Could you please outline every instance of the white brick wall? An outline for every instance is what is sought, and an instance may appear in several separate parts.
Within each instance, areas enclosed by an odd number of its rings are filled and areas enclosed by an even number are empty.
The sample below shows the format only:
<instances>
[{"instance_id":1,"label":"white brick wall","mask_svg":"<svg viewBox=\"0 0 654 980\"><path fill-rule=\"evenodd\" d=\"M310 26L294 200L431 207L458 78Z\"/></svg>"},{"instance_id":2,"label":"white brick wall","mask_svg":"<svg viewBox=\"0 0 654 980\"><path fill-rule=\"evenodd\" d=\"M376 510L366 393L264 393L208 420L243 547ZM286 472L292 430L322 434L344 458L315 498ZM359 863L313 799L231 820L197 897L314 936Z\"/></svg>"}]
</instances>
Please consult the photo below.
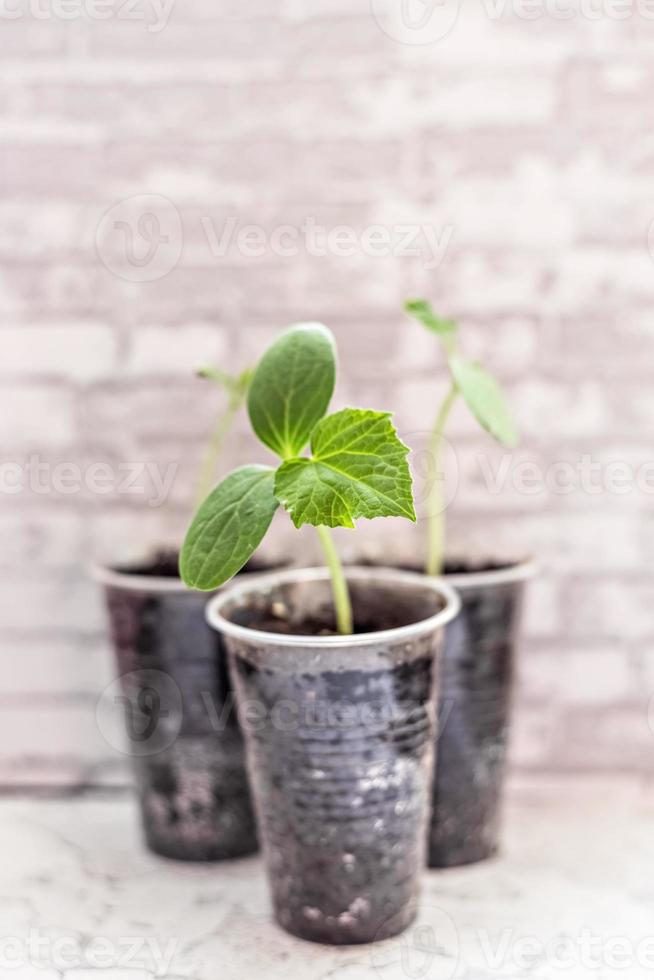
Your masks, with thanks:
<instances>
[{"instance_id":1,"label":"white brick wall","mask_svg":"<svg viewBox=\"0 0 654 980\"><path fill-rule=\"evenodd\" d=\"M401 430L417 443L430 422L444 379L435 344L399 312L403 296L425 294L466 325L466 346L503 376L524 435L499 493L487 485L505 459L460 408L452 418L451 438L458 451L458 491L449 512L451 550L504 550L536 553L544 569L529 598L516 708L515 765L531 768L650 768L652 743L646 707L654 688L654 621L651 614L654 470L627 494L605 485L557 490L556 467L589 458L607 479L609 464L626 463L634 474L651 461L654 265L647 243L654 212L650 127L654 25L642 16L557 19L549 3L534 21L520 16L518 6L465 1L451 30L433 44L399 43L374 19L382 1L177 0L163 29L149 30L155 6L140 0L146 20L107 19L34 19L26 1L17 20L0 19L0 441L3 463L0 566L0 782L106 779L117 763L95 726L94 701L111 670L101 603L84 570L91 558L113 553L133 558L147 544L180 536L192 505L197 464L221 396L192 377L193 366L213 359L230 369L248 364L277 329L299 318L324 318L337 334L343 362L338 400L395 409ZM285 256L269 239L282 226L301 227L308 219L329 231L347 225L359 241L376 225L393 237L399 225L427 226L444 249L431 263L423 232L418 255L318 254L300 236L293 256ZM122 235L96 236L107 209L140 195L164 195L160 230L170 241L155 257L167 273L147 281L151 266L128 265ZM420 553L423 530L393 522L341 536L346 550L372 546L381 534L400 557ZM147 464L175 477L162 505L146 472L131 495L118 489L124 465ZM262 255L233 240L220 256L216 244L230 220L239 231L256 224L266 236ZM243 462L257 453L241 418L224 465ZM280 519L273 547L299 541L304 552L313 546L309 532L296 537ZM114 473L106 493L92 492L87 477L97 463ZM533 466L551 482L527 494L519 479ZM24 470L29 458L51 468L43 484ZM145 211L138 199L126 207L131 222ZM135 236L137 262L149 243Z\"/></svg>"}]
</instances>

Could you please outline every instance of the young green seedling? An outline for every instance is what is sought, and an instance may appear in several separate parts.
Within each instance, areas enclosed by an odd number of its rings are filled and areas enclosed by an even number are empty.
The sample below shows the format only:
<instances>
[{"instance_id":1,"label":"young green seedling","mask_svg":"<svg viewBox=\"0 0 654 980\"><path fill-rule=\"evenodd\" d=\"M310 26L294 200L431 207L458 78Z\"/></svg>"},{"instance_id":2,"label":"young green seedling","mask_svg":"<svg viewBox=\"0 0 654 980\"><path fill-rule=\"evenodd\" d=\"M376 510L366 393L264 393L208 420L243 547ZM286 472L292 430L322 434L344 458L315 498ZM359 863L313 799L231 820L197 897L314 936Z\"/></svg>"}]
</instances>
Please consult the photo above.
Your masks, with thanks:
<instances>
[{"instance_id":1,"label":"young green seedling","mask_svg":"<svg viewBox=\"0 0 654 980\"><path fill-rule=\"evenodd\" d=\"M440 452L445 428L449 415L459 395L482 427L502 445L513 447L517 442L517 432L499 384L480 364L466 360L457 353L457 323L437 316L428 302L424 300L407 300L404 309L427 329L439 337L445 354L451 378L450 386L438 410L429 443L429 457L432 462L433 471L428 500L428 549L426 569L428 575L437 575L442 572L444 551L444 521L443 504L438 470L440 463Z\"/></svg>"},{"instance_id":2,"label":"young green seedling","mask_svg":"<svg viewBox=\"0 0 654 980\"><path fill-rule=\"evenodd\" d=\"M200 507L188 531L180 557L180 576L190 587L209 591L225 583L246 564L264 537L280 504L288 512L296 528L308 524L316 526L331 576L338 632L353 632L351 603L346 578L328 528L354 527L356 519L399 515L415 522L411 477L407 461L408 448L399 440L389 413L350 408L326 415L335 386L336 354L333 334L321 324L300 324L283 332L262 357L249 384L248 409L252 427L259 440L281 460L278 466L250 465L235 470L214 489ZM310 442L311 455L302 455Z\"/></svg>"},{"instance_id":3,"label":"young green seedling","mask_svg":"<svg viewBox=\"0 0 654 980\"><path fill-rule=\"evenodd\" d=\"M252 369L247 369L237 375L231 375L213 367L204 367L197 370L198 377L212 381L219 385L225 392L227 396L227 405L219 417L203 461L198 482L197 502L198 506L207 496L211 488L218 458L222 449L224 442L238 412L245 402L253 373Z\"/></svg>"}]
</instances>

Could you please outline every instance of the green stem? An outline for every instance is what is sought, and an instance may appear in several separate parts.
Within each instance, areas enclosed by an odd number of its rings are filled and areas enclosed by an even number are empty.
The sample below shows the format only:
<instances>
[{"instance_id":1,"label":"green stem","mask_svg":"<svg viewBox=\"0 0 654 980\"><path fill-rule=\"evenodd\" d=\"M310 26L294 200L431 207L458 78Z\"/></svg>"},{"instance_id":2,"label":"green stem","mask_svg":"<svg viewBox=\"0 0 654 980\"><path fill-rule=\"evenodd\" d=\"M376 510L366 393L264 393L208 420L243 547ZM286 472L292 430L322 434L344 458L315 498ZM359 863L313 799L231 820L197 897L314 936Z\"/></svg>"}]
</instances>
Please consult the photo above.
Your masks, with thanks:
<instances>
[{"instance_id":1,"label":"green stem","mask_svg":"<svg viewBox=\"0 0 654 980\"><path fill-rule=\"evenodd\" d=\"M440 575L443 568L445 536L443 498L439 476L440 456L445 426L451 410L458 394L457 386L453 383L439 409L429 443L429 459L432 465L432 478L427 501L428 513L428 554L426 566L426 573L431 576Z\"/></svg>"},{"instance_id":2,"label":"green stem","mask_svg":"<svg viewBox=\"0 0 654 980\"><path fill-rule=\"evenodd\" d=\"M342 634L353 634L353 618L349 591L342 564L329 529L325 526L317 526L317 531L331 576L332 588L338 632Z\"/></svg>"},{"instance_id":3,"label":"green stem","mask_svg":"<svg viewBox=\"0 0 654 980\"><path fill-rule=\"evenodd\" d=\"M197 499L198 507L205 499L211 490L218 458L222 449L225 439L240 408L243 400L241 396L233 394L230 398L227 408L219 418L218 423L210 441L207 451L204 457L198 482Z\"/></svg>"}]
</instances>

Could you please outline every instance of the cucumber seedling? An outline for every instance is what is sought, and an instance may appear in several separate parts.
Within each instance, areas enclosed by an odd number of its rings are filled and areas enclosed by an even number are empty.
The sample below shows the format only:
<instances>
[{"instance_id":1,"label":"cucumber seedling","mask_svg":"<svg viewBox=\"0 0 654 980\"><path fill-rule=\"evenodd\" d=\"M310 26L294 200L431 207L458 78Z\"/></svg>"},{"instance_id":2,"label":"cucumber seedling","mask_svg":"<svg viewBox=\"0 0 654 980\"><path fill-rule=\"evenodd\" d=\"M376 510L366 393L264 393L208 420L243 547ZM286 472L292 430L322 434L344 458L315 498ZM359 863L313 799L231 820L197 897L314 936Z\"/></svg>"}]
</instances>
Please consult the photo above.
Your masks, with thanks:
<instances>
[{"instance_id":1,"label":"cucumber seedling","mask_svg":"<svg viewBox=\"0 0 654 980\"><path fill-rule=\"evenodd\" d=\"M451 410L460 396L479 423L498 443L510 448L517 444L517 432L501 388L492 375L478 363L463 358L457 351L458 327L456 322L437 316L428 302L420 298L405 301L405 311L440 339L450 373L450 385L439 407L429 441L429 455L433 471L428 500L428 543L426 569L427 575L440 575L443 569L445 532L443 502L439 478L440 452L445 429Z\"/></svg>"},{"instance_id":2,"label":"cucumber seedling","mask_svg":"<svg viewBox=\"0 0 654 980\"><path fill-rule=\"evenodd\" d=\"M389 413L351 407L326 415L334 390L336 375L336 347L332 333L322 324L299 324L283 332L264 354L250 381L247 399L250 422L258 439L280 459L278 466L248 465L234 470L209 495L197 511L185 539L180 558L180 574L186 585L207 592L227 582L246 564L267 533L273 517L280 506L287 511L297 529L306 523L316 527L330 573L337 629L342 633L353 632L351 603L346 578L329 529L335 527L354 528L356 519L397 516L416 521L407 448L399 439ZM309 444L311 455L303 455Z\"/></svg>"}]
</instances>

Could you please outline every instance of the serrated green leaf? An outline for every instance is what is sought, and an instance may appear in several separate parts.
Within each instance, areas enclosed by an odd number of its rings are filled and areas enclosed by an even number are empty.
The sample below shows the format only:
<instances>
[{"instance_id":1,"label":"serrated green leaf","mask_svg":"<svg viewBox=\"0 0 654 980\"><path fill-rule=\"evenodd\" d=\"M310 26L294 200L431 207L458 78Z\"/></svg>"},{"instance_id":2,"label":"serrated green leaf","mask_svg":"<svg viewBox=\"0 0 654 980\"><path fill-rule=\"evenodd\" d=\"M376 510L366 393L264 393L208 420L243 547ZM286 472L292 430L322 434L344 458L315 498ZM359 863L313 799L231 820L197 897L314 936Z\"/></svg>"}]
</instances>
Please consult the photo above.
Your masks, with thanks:
<instances>
[{"instance_id":1,"label":"serrated green leaf","mask_svg":"<svg viewBox=\"0 0 654 980\"><path fill-rule=\"evenodd\" d=\"M518 437L516 429L503 393L498 383L480 364L467 361L454 354L449 360L450 368L458 390L479 423L499 442L508 447L516 446Z\"/></svg>"},{"instance_id":2,"label":"serrated green leaf","mask_svg":"<svg viewBox=\"0 0 654 980\"><path fill-rule=\"evenodd\" d=\"M180 575L188 586L203 591L215 589L231 578L244 566L258 546L266 533L278 506L274 493L274 469L253 464L235 470L215 488L200 507L187 533L180 556Z\"/></svg>"},{"instance_id":3,"label":"serrated green leaf","mask_svg":"<svg viewBox=\"0 0 654 980\"><path fill-rule=\"evenodd\" d=\"M457 330L457 325L455 321L445 319L438 316L434 311L430 303L423 299L414 299L405 301L405 311L417 320L430 331L442 337L453 337Z\"/></svg>"},{"instance_id":4,"label":"serrated green leaf","mask_svg":"<svg viewBox=\"0 0 654 980\"><path fill-rule=\"evenodd\" d=\"M415 521L411 477L407 461L408 449L398 437L389 413L357 409L345 409L323 419L316 427L312 435L312 458L287 460L278 470L275 480L275 494L290 515L297 528L304 524L353 527L356 519L389 516L400 516Z\"/></svg>"},{"instance_id":5,"label":"serrated green leaf","mask_svg":"<svg viewBox=\"0 0 654 980\"><path fill-rule=\"evenodd\" d=\"M336 367L335 341L331 332L322 324L299 324L284 332L263 356L256 369L249 388L248 407L251 423L259 439L283 459L298 456L305 447L316 424L325 414L334 390Z\"/></svg>"}]
</instances>

